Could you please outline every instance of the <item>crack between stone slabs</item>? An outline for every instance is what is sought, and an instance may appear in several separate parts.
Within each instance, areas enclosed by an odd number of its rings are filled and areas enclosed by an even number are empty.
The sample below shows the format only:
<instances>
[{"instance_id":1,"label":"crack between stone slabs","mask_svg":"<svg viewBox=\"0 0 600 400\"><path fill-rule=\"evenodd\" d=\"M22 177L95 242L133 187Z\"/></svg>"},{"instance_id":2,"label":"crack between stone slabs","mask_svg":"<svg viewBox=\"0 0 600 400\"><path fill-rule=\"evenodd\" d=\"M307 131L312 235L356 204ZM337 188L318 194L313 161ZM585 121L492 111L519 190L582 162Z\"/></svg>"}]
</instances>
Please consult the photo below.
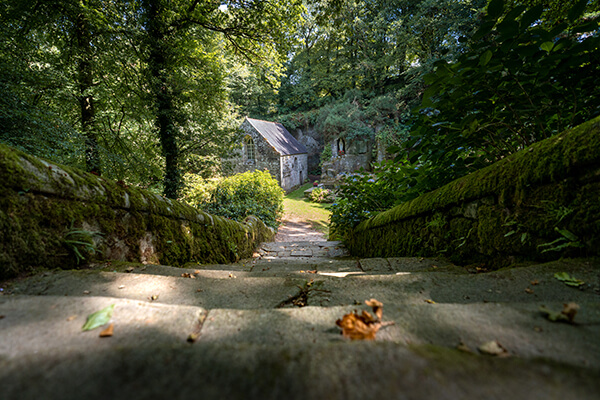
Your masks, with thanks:
<instances>
[{"instance_id":1,"label":"crack between stone slabs","mask_svg":"<svg viewBox=\"0 0 600 400\"><path fill-rule=\"evenodd\" d=\"M309 282L308 280L303 286L296 285L301 290L295 295L291 296L287 299L279 303L275 308L283 308L287 305L291 305L295 307L303 307L308 306L308 297L311 292L316 292L331 293L331 290L322 289L318 289L311 286L315 285L319 285L323 283L323 279L315 282L312 278Z\"/></svg>"},{"instance_id":2,"label":"crack between stone slabs","mask_svg":"<svg viewBox=\"0 0 600 400\"><path fill-rule=\"evenodd\" d=\"M357 262L357 266L363 273L366 272L363 268L360 262L360 259L357 259L356 264Z\"/></svg>"},{"instance_id":3,"label":"crack between stone slabs","mask_svg":"<svg viewBox=\"0 0 600 400\"><path fill-rule=\"evenodd\" d=\"M203 327L204 323L207 319L210 312L210 310L206 310L201 312L198 318L198 319L193 325L191 333L189 334L187 338L187 342L191 343L195 343L200 337L201 335L201 331Z\"/></svg>"}]
</instances>

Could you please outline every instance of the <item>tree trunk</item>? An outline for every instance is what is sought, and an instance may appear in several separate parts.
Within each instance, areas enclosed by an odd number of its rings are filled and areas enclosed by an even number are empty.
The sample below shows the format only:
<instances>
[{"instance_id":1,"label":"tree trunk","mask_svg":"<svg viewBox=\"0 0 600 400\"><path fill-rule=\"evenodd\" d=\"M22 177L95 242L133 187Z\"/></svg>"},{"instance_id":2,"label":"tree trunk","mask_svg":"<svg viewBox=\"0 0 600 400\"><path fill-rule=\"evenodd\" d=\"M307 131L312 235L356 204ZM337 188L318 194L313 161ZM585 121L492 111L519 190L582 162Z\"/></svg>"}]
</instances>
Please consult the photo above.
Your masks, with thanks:
<instances>
[{"instance_id":1,"label":"tree trunk","mask_svg":"<svg viewBox=\"0 0 600 400\"><path fill-rule=\"evenodd\" d=\"M89 172L101 174L100 157L94 121L95 117L94 100L90 90L93 85L93 53L91 45L91 35L89 23L84 13L81 9L76 18L75 29L76 42L78 47L78 74L77 78L79 89L79 100L81 116L81 124L85 139L85 155L86 167Z\"/></svg>"},{"instance_id":2,"label":"tree trunk","mask_svg":"<svg viewBox=\"0 0 600 400\"><path fill-rule=\"evenodd\" d=\"M168 79L169 71L173 68L174 60L169 44L166 32L168 27L165 25L163 11L159 0L144 0L144 6L148 22L147 29L149 52L148 64L152 90L156 109L155 125L158 131L162 152L166 162L165 169L163 193L165 197L177 199L182 181L179 165L179 150L177 136L178 111L174 103L176 98L175 89L171 87Z\"/></svg>"}]
</instances>

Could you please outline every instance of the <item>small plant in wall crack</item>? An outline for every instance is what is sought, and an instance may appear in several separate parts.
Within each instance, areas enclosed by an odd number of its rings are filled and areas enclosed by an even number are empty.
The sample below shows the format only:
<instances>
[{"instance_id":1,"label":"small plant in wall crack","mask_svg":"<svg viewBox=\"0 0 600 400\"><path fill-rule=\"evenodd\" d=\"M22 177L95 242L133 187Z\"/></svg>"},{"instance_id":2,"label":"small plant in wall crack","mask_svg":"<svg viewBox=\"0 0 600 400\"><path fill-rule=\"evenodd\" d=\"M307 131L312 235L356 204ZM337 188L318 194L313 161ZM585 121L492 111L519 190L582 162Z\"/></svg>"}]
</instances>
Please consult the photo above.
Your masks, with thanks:
<instances>
[{"instance_id":1,"label":"small plant in wall crack","mask_svg":"<svg viewBox=\"0 0 600 400\"><path fill-rule=\"evenodd\" d=\"M75 257L78 265L88 257L97 253L102 253L97 248L93 238L103 235L101 232L75 228L72 223L70 229L64 234L63 243L67 248Z\"/></svg>"},{"instance_id":2,"label":"small plant in wall crack","mask_svg":"<svg viewBox=\"0 0 600 400\"><path fill-rule=\"evenodd\" d=\"M521 233L520 234L520 241L523 245L529 238L529 234L526 232L521 232L521 230L525 227L521 224L520 224L515 220L508 220L508 216L503 225L504 226L509 227L510 231L505 234L504 237L509 237L513 235Z\"/></svg>"},{"instance_id":3,"label":"small plant in wall crack","mask_svg":"<svg viewBox=\"0 0 600 400\"><path fill-rule=\"evenodd\" d=\"M559 229L557 226L553 229L562 236L551 242L538 245L538 248L543 248L542 253L553 251L561 251L569 247L581 248L585 246L579 241L579 238L571 232L565 229Z\"/></svg>"}]
</instances>

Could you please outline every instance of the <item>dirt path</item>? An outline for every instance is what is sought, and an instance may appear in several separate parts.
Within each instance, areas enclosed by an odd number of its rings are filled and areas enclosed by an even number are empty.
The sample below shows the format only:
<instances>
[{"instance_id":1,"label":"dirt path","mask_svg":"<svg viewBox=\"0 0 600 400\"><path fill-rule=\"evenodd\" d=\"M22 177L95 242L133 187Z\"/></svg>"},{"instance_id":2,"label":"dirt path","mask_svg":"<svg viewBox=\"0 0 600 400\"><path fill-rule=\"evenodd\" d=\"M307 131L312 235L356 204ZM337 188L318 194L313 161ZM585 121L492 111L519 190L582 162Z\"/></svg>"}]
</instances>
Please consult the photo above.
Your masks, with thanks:
<instances>
[{"instance_id":1,"label":"dirt path","mask_svg":"<svg viewBox=\"0 0 600 400\"><path fill-rule=\"evenodd\" d=\"M327 239L324 234L313 229L309 222L297 217L289 215L284 215L282 224L279 228L275 240L277 242L306 241L326 241Z\"/></svg>"}]
</instances>

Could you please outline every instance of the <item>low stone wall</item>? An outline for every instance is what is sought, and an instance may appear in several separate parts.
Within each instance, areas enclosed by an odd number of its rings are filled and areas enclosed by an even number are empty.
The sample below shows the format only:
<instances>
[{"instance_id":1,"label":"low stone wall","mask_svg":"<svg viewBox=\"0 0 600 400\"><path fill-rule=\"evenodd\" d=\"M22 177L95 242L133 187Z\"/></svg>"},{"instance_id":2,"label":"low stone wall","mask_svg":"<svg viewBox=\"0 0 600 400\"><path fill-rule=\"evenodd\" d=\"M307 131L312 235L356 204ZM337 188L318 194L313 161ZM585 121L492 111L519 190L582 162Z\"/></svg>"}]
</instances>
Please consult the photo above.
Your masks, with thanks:
<instances>
[{"instance_id":1,"label":"low stone wall","mask_svg":"<svg viewBox=\"0 0 600 400\"><path fill-rule=\"evenodd\" d=\"M179 266L188 262L207 263L226 263L250 256L260 242L273 240L274 231L252 216L243 224L205 213L184 204L164 198L151 192L127 187L119 183L74 169L50 163L0 144L0 278L12 277L32 267L71 268L88 261L123 260L157 263Z\"/></svg>"},{"instance_id":2,"label":"low stone wall","mask_svg":"<svg viewBox=\"0 0 600 400\"><path fill-rule=\"evenodd\" d=\"M554 259L561 256L598 255L600 251L600 117L589 122L531 146L486 168L452 182L445 186L380 214L362 223L347 236L346 243L352 255L365 257L414 256L429 256L444 255L455 263L464 264L482 263L495 269L518 261Z\"/></svg>"}]
</instances>

